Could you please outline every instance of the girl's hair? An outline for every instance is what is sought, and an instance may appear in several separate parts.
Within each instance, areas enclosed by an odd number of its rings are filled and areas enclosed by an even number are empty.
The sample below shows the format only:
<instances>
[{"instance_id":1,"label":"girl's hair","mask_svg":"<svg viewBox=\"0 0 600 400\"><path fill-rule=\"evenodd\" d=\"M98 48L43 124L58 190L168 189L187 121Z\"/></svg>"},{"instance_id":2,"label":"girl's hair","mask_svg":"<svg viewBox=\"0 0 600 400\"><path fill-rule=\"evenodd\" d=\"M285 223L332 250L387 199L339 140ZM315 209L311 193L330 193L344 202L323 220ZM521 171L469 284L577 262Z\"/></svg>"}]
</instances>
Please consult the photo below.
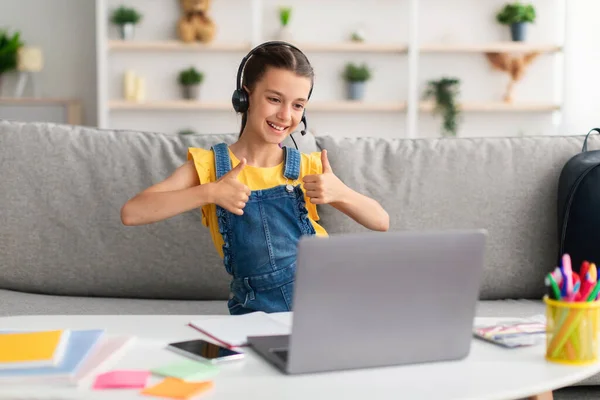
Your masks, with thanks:
<instances>
[{"instance_id":1,"label":"girl's hair","mask_svg":"<svg viewBox=\"0 0 600 400\"><path fill-rule=\"evenodd\" d=\"M296 49L282 44L266 46L257 50L247 61L243 71L242 86L246 86L249 90L253 90L255 86L263 77L268 67L278 68L290 71L295 73L299 76L310 78L311 82L311 89L314 82L314 71L307 58L304 54ZM247 122L247 111L242 114L241 126L239 136L241 136Z\"/></svg>"}]
</instances>

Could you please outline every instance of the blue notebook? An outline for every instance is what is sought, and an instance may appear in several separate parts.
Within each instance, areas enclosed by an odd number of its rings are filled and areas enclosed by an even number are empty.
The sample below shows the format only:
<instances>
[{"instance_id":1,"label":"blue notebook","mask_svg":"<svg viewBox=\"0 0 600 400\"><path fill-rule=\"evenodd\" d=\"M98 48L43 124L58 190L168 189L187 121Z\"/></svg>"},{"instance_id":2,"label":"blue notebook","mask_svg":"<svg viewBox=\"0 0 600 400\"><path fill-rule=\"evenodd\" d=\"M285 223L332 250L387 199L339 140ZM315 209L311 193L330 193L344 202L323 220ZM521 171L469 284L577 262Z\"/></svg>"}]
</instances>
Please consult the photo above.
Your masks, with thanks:
<instances>
[{"instance_id":1,"label":"blue notebook","mask_svg":"<svg viewBox=\"0 0 600 400\"><path fill-rule=\"evenodd\" d=\"M97 329L95 330L71 330L71 333L64 356L60 363L53 367L45 367L6 369L0 370L0 379L11 377L36 377L34 376L47 377L56 376L67 377L75 374L78 368L99 342L104 333L104 329Z\"/></svg>"}]
</instances>

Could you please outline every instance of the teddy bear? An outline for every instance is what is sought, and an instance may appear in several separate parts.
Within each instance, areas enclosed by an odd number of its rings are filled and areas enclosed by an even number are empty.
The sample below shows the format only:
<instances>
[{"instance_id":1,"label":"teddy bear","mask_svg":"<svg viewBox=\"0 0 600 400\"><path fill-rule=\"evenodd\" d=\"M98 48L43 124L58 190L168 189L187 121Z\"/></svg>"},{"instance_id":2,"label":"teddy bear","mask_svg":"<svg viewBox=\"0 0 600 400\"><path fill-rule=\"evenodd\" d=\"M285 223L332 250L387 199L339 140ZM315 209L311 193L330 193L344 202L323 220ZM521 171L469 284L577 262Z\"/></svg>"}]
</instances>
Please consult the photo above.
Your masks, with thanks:
<instances>
[{"instance_id":1,"label":"teddy bear","mask_svg":"<svg viewBox=\"0 0 600 400\"><path fill-rule=\"evenodd\" d=\"M207 15L211 4L211 0L180 0L180 2L183 14L178 23L178 33L181 40L188 43L193 42L197 40L203 43L208 43L212 41L214 37L216 28L214 21Z\"/></svg>"}]
</instances>

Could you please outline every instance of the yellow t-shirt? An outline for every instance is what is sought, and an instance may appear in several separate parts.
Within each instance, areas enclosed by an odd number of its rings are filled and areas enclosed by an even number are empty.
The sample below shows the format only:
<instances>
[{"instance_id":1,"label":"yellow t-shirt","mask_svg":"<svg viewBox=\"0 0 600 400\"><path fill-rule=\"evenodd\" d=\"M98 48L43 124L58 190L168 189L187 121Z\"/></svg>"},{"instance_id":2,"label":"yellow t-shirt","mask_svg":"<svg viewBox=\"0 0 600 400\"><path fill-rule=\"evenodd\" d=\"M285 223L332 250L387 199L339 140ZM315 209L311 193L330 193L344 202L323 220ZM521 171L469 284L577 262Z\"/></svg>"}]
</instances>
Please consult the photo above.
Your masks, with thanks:
<instances>
[{"instance_id":1,"label":"yellow t-shirt","mask_svg":"<svg viewBox=\"0 0 600 400\"><path fill-rule=\"evenodd\" d=\"M247 165L238 176L238 180L253 190L261 190L288 183L287 179L283 176L284 166L283 162L275 167L263 168ZM201 185L217 181L214 160L214 154L211 149L195 148L188 148L187 160L193 160ZM202 207L202 223L209 228L213 242L219 254L223 258L222 246L224 242L219 230L215 204L209 204ZM321 154L317 152L307 154L301 153L301 168L300 175L297 181L304 191L302 180L305 175L322 174ZM308 211L308 217L315 229L317 236L327 236L325 229L317 223L319 219L316 206L310 202L309 198L305 195L306 207ZM229 150L233 169L239 163L237 157Z\"/></svg>"}]
</instances>

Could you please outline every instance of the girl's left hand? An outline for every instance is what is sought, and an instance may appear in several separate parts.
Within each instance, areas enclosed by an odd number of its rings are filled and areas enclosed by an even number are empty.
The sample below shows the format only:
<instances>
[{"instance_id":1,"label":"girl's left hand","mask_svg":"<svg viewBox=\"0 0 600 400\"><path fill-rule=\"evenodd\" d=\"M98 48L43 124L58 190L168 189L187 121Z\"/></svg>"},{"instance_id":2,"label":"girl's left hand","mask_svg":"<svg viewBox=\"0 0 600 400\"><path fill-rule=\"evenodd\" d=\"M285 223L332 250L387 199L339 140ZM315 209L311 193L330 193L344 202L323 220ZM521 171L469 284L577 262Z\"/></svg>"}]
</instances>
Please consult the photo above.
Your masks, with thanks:
<instances>
[{"instance_id":1,"label":"girl's left hand","mask_svg":"<svg viewBox=\"0 0 600 400\"><path fill-rule=\"evenodd\" d=\"M327 204L337 202L344 199L344 194L348 188L333 172L328 160L326 150L322 150L321 154L322 168L322 174L308 175L303 178L305 192L313 204Z\"/></svg>"}]
</instances>

